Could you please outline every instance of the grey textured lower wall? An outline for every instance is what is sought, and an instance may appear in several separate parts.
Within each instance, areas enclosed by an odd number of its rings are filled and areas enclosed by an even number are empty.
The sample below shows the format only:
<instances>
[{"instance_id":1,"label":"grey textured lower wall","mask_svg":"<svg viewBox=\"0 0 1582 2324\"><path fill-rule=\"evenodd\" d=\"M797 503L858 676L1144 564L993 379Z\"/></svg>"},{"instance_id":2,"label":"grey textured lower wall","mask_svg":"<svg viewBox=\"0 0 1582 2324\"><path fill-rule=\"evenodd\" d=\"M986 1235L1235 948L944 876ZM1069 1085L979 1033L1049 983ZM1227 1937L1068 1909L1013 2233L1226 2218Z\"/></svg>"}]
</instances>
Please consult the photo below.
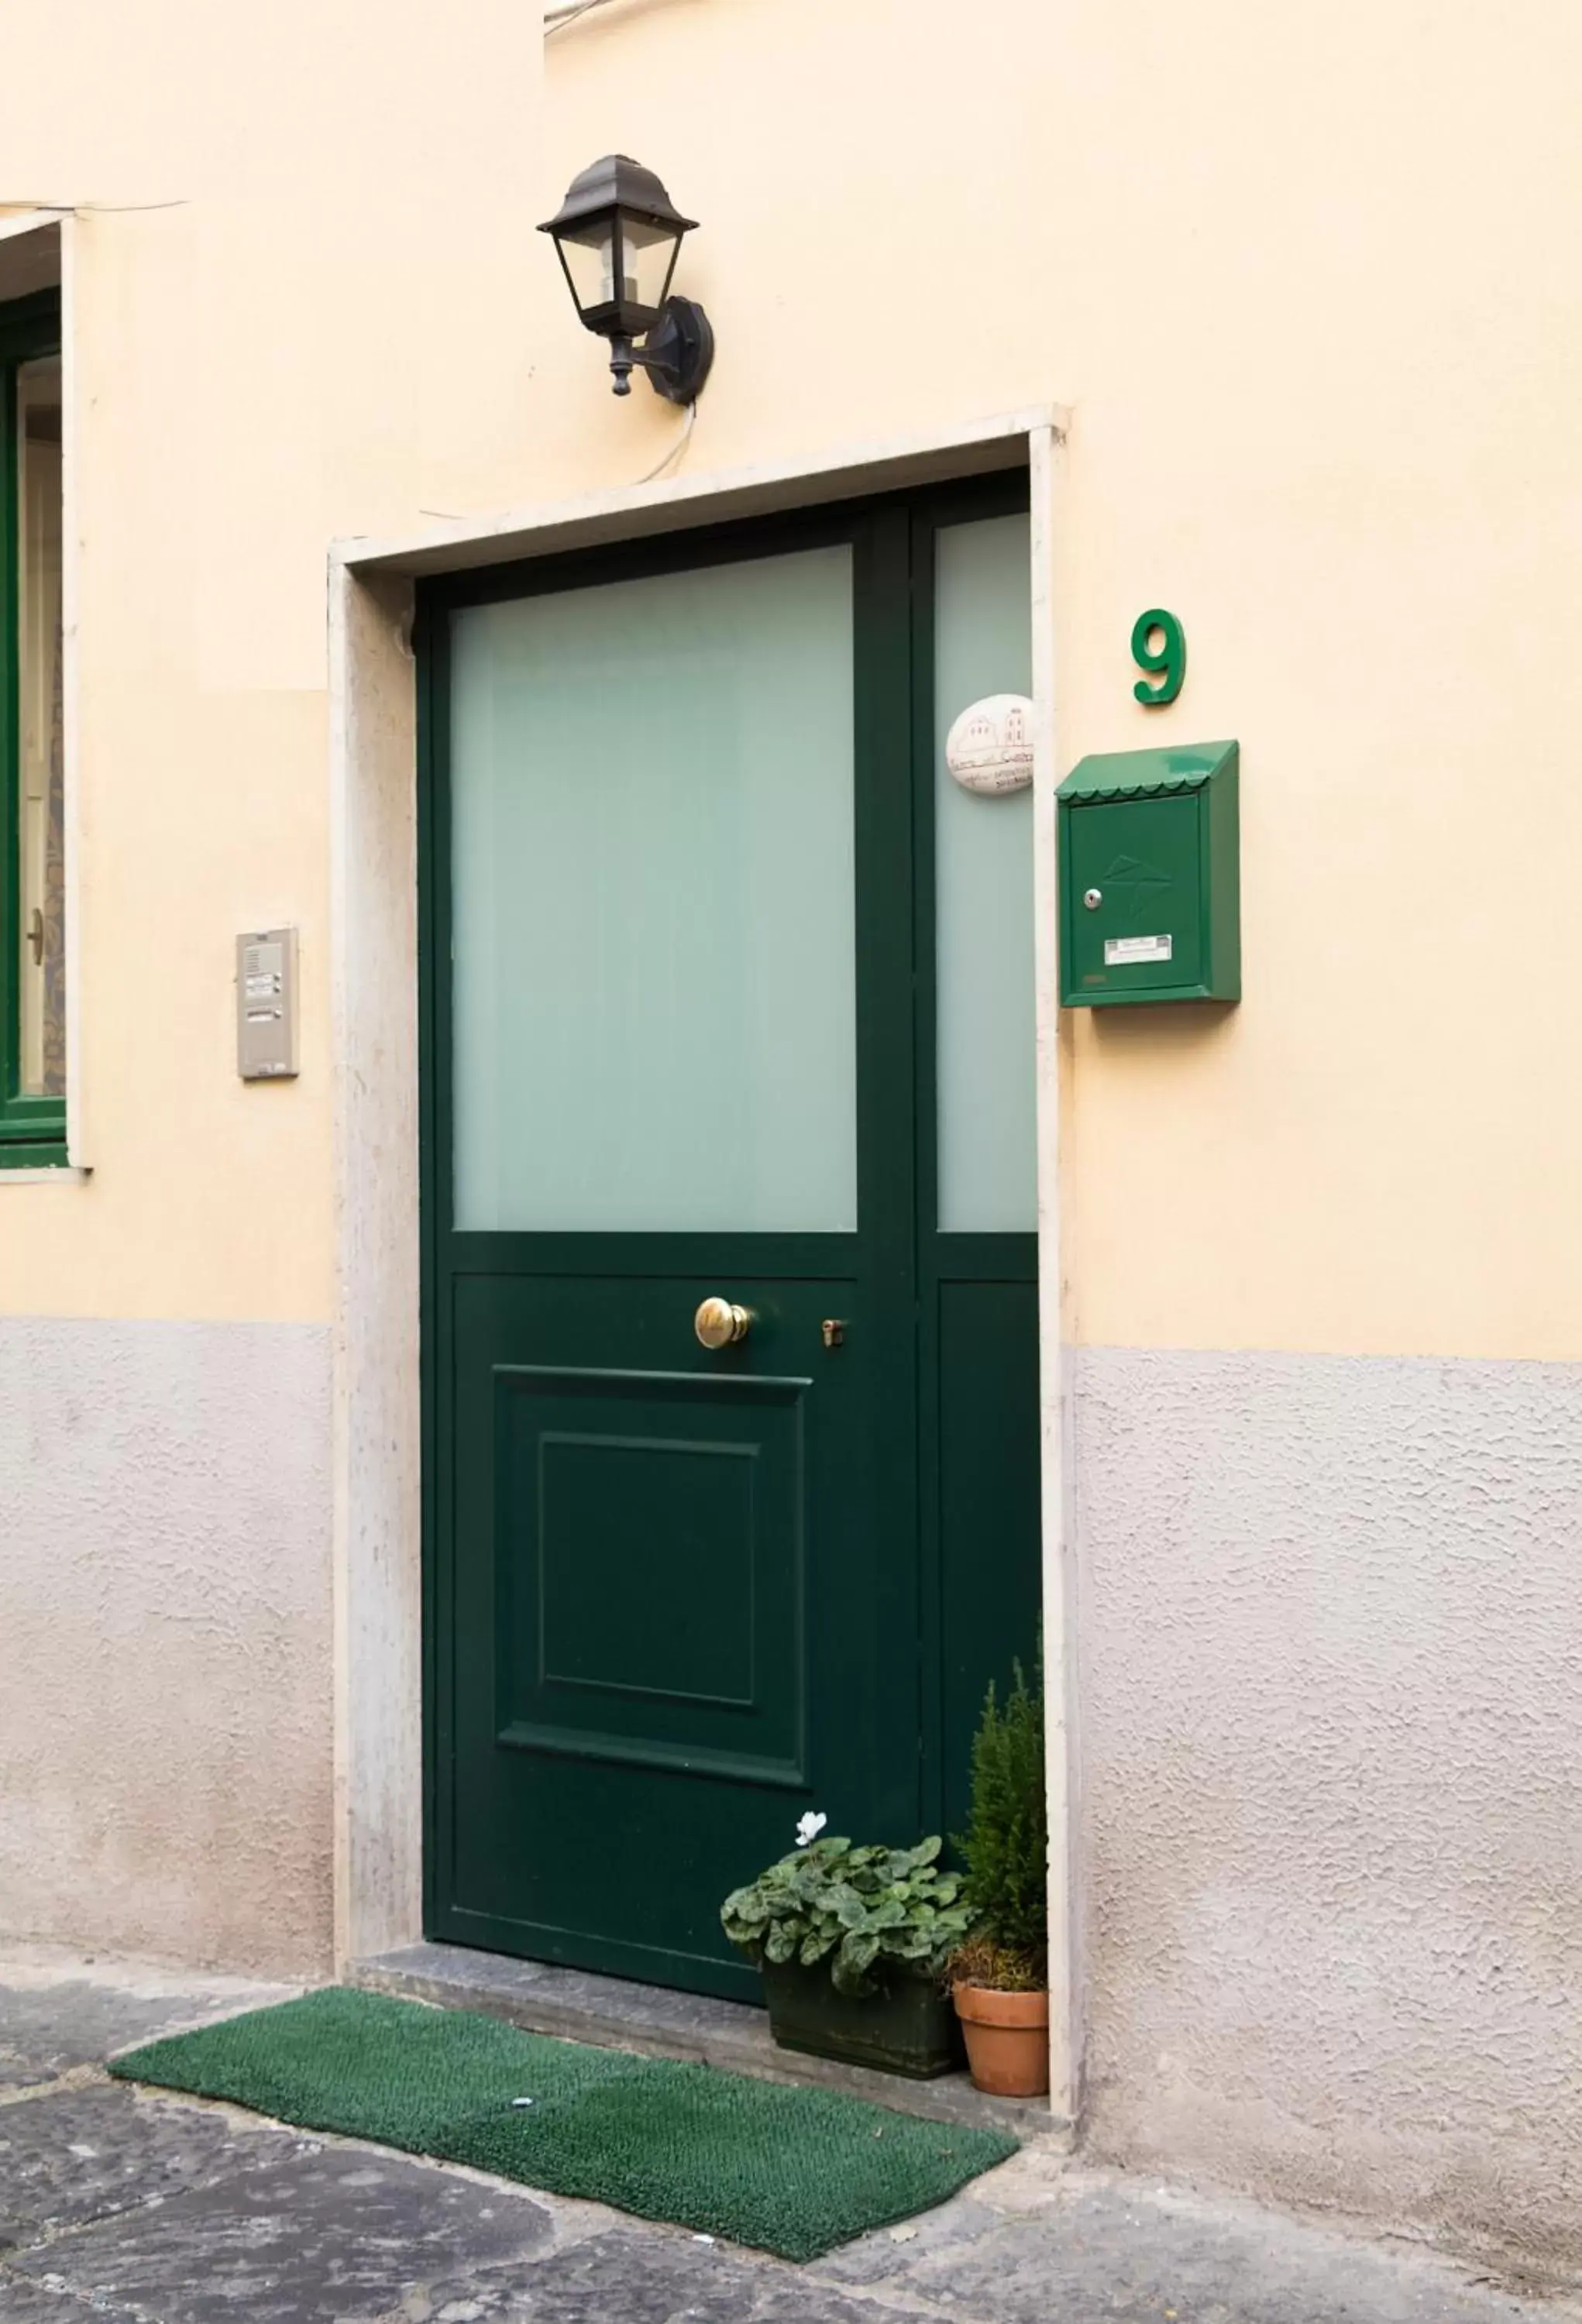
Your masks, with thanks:
<instances>
[{"instance_id":1,"label":"grey textured lower wall","mask_svg":"<svg viewBox=\"0 0 1582 2324\"><path fill-rule=\"evenodd\" d=\"M1582 1366L1093 1350L1077 1357L1078 1582L1090 2127L1098 2148L1133 2162L1185 2166L1254 2190L1582 2261Z\"/></svg>"},{"instance_id":2,"label":"grey textured lower wall","mask_svg":"<svg viewBox=\"0 0 1582 2324\"><path fill-rule=\"evenodd\" d=\"M332 1707L329 1332L304 1325L0 1319L0 1932L233 1968L308 1973L328 1967L332 1944Z\"/></svg>"}]
</instances>

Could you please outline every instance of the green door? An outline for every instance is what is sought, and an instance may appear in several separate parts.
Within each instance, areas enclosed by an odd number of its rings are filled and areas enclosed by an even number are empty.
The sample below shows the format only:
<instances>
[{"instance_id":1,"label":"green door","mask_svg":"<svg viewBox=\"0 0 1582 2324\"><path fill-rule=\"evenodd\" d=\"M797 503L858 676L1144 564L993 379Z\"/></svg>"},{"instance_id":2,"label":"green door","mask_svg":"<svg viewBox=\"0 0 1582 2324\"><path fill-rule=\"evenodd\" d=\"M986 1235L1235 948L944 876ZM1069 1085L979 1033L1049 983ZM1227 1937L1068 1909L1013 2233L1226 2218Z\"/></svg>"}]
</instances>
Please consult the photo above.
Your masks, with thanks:
<instances>
[{"instance_id":1,"label":"green door","mask_svg":"<svg viewBox=\"0 0 1582 2324\"><path fill-rule=\"evenodd\" d=\"M718 1932L719 1898L786 1846L809 1808L857 1835L906 1839L960 1818L969 1725L986 1679L1034 1645L1038 1582L1031 800L969 798L942 770L943 726L977 695L1026 688L1029 650L1024 477L909 502L872 503L433 584L421 606L428 1930L445 1940L750 1998L757 1985ZM695 1327L707 1300L740 1312L736 1340L706 1346Z\"/></svg>"}]
</instances>

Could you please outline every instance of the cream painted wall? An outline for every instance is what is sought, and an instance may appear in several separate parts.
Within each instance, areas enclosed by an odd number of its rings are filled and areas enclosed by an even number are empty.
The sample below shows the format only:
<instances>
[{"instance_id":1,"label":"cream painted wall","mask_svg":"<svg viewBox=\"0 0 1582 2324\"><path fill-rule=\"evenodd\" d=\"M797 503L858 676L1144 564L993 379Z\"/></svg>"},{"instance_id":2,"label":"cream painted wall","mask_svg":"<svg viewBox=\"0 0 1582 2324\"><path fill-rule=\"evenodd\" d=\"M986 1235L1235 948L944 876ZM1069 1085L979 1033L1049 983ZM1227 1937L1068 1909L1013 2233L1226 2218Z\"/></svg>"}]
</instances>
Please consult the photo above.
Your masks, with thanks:
<instances>
[{"instance_id":1,"label":"cream painted wall","mask_svg":"<svg viewBox=\"0 0 1582 2324\"><path fill-rule=\"evenodd\" d=\"M721 344L684 473L1052 399L1074 407L1059 663L1061 754L1235 733L1243 744L1245 998L1239 1010L1079 1014L1067 1111L1066 1245L1075 1337L1106 1343L1537 1356L1582 1352L1582 1095L1565 1063L1574 1049L1572 888L1582 836L1582 671L1570 641L1582 510L1582 302L1553 229L1582 199L1571 92L1582 72L1582 16L1543 0L1251 10L1226 0L1140 17L1092 1L615 0L549 40L546 198L593 154L617 144L657 168L701 229L689 243L677 285L708 303ZM545 483L607 484L642 474L677 422L649 396L615 405L568 314L536 383ZM1128 637L1137 612L1162 602L1183 618L1191 659L1180 703L1155 715L1133 706Z\"/></svg>"},{"instance_id":2,"label":"cream painted wall","mask_svg":"<svg viewBox=\"0 0 1582 2324\"><path fill-rule=\"evenodd\" d=\"M1244 751L1246 1000L1237 1011L1112 1012L1075 1024L1066 1141L1074 1332L1106 1342L1544 1356L1582 1352L1582 1104L1554 1062L1568 1040L1568 865L1582 838L1582 793L1568 768L1582 687L1566 631L1571 546L1582 530L1582 311L1545 228L1582 190L1565 97L1582 61L1582 22L1542 1L1254 14L1220 0L1147 23L1083 0L994 0L967 17L932 0L619 0L549 37L542 136L531 10L484 0L454 21L421 7L286 6L261 20L193 4L102 10L74 0L12 28L0 109L1 196L93 205L79 219L84 1064L86 1188L0 1188L0 1284L11 1312L324 1317L330 1308L323 558L327 540L634 480L666 449L679 420L643 390L616 404L533 226L581 161L618 144L651 161L703 224L680 273L717 319L722 352L683 465L689 474L1058 399L1076 407L1059 653L1063 752L1235 732ZM273 918L303 927L305 1074L296 1087L244 1090L232 1072L231 936ZM1130 622L1161 600L1182 614L1192 656L1180 703L1152 717L1131 702ZM1508 863L1491 856L1489 804L1519 801Z\"/></svg>"},{"instance_id":3,"label":"cream painted wall","mask_svg":"<svg viewBox=\"0 0 1582 2324\"><path fill-rule=\"evenodd\" d=\"M518 491L531 427L531 341L520 285L542 256L529 233L539 195L540 27L521 0L476 0L452 13L403 0L288 0L260 12L191 0L63 1L8 22L0 99L0 202L77 204L74 313L79 490L83 1110L76 1130L90 1183L56 1187L0 1184L0 1309L15 1314L328 1321L332 1302L325 563L328 540ZM296 1084L245 1088L235 1077L233 940L237 930L277 920L302 929L302 1076Z\"/></svg>"}]
</instances>

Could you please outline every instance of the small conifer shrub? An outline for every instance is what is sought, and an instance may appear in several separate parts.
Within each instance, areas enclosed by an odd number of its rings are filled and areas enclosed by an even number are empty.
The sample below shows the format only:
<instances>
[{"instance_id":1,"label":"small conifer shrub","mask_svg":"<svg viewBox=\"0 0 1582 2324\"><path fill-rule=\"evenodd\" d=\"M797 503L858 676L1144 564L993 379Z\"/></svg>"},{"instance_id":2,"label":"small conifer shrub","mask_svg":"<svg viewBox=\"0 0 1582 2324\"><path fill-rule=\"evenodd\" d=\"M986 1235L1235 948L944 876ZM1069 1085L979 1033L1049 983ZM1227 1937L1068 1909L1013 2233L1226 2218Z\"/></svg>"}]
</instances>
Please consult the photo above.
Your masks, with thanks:
<instances>
[{"instance_id":1,"label":"small conifer shrub","mask_svg":"<svg viewBox=\"0 0 1582 2324\"><path fill-rule=\"evenodd\" d=\"M967 1867L964 1896L974 1915L973 1933L953 1959L952 1974L966 1982L1007 1990L1036 1990L1047 1980L1047 1874L1048 1843L1041 1673L1035 1670L1035 1685L1029 1690L1020 1662L1015 1663L1011 1688L1002 1705L991 1683L973 1746L969 1829L954 1842Z\"/></svg>"}]
</instances>

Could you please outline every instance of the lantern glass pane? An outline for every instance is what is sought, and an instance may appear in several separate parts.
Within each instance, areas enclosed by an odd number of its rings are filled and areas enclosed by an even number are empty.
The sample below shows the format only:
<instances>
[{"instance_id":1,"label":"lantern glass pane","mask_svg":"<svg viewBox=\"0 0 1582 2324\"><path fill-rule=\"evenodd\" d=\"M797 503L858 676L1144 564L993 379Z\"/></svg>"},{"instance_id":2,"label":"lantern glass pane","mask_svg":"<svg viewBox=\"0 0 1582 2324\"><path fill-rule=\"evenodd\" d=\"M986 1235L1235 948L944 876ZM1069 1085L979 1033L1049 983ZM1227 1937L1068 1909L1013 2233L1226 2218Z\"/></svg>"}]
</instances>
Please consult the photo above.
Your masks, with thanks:
<instances>
[{"instance_id":1,"label":"lantern glass pane","mask_svg":"<svg viewBox=\"0 0 1582 2324\"><path fill-rule=\"evenodd\" d=\"M654 311L663 305L680 237L671 226L628 215L622 217L622 244L625 300Z\"/></svg>"},{"instance_id":2,"label":"lantern glass pane","mask_svg":"<svg viewBox=\"0 0 1582 2324\"><path fill-rule=\"evenodd\" d=\"M562 230L556 237L578 306L583 313L611 302L618 295L615 287L615 223L609 216Z\"/></svg>"}]
</instances>

